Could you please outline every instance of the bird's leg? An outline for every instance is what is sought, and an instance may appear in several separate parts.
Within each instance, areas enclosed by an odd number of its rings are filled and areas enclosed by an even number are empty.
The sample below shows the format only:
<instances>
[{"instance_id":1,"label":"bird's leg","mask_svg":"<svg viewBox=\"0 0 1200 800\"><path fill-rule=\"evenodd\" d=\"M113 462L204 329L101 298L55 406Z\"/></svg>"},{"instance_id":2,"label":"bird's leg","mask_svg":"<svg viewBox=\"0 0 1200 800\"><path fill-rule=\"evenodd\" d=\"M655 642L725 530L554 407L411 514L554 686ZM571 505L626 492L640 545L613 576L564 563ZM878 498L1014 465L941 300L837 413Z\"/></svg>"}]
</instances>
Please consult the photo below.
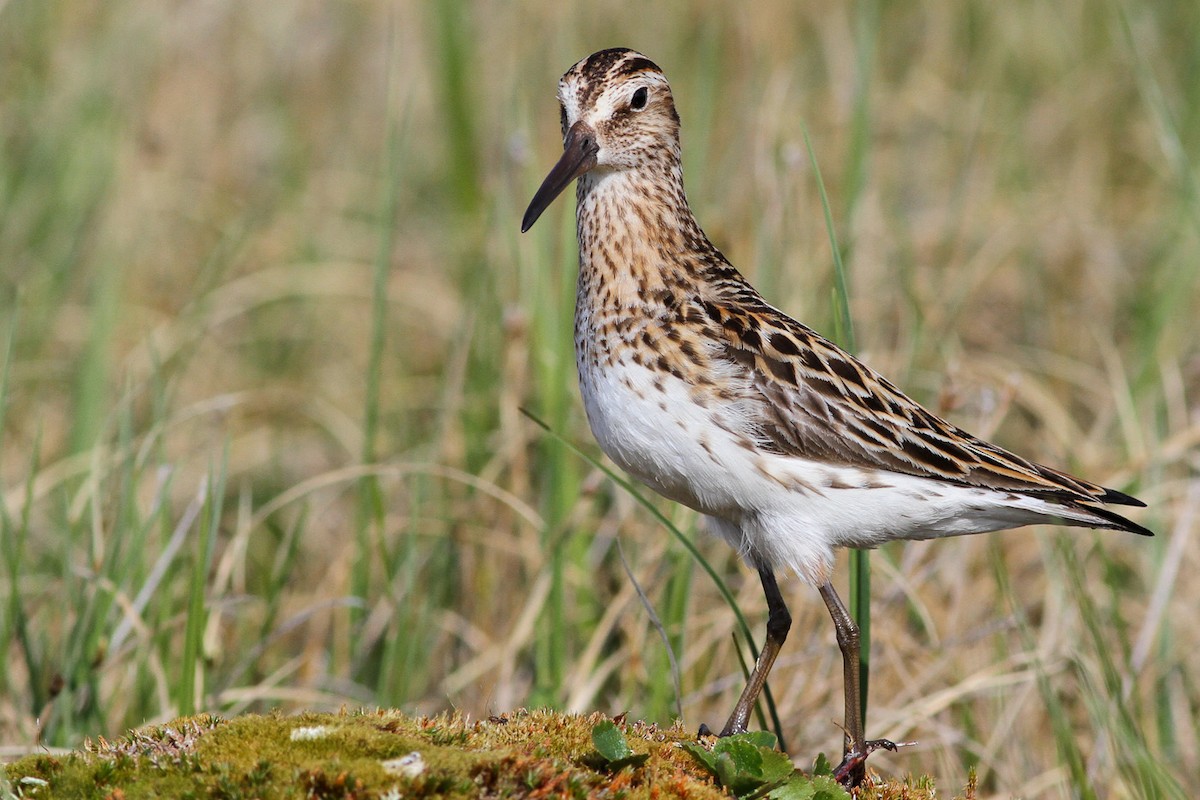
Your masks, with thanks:
<instances>
[{"instance_id":1,"label":"bird's leg","mask_svg":"<svg viewBox=\"0 0 1200 800\"><path fill-rule=\"evenodd\" d=\"M758 569L768 606L768 614L765 642L747 683L732 713L719 735L723 737L745 732L750 715L770 671L791 627L792 620L776 581L773 571L765 566Z\"/></svg>"},{"instance_id":2,"label":"bird's leg","mask_svg":"<svg viewBox=\"0 0 1200 800\"><path fill-rule=\"evenodd\" d=\"M896 750L898 745L888 740L865 740L861 708L860 685L860 634L859 629L832 585L827 582L819 587L820 594L826 604L834 623L838 642L843 658L845 694L845 735L843 760L835 772L835 778L848 787L858 786L865 778L865 763L868 755L878 749Z\"/></svg>"},{"instance_id":3,"label":"bird's leg","mask_svg":"<svg viewBox=\"0 0 1200 800\"><path fill-rule=\"evenodd\" d=\"M835 626L837 640L843 659L845 698L845 726L846 746L843 753L863 750L865 746L860 699L860 633L858 627L830 582L826 582L819 587L819 591L829 611Z\"/></svg>"}]
</instances>

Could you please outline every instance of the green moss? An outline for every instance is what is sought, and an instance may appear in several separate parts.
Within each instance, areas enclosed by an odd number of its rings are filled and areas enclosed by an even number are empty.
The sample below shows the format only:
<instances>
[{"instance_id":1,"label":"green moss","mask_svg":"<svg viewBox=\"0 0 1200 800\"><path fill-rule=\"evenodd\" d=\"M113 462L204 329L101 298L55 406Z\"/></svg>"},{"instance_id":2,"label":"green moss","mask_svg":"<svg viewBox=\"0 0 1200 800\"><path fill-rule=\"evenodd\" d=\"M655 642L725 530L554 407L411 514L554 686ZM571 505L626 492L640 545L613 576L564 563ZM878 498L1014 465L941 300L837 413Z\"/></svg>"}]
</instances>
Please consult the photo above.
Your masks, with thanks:
<instances>
[{"instance_id":1,"label":"green moss","mask_svg":"<svg viewBox=\"0 0 1200 800\"><path fill-rule=\"evenodd\" d=\"M119 800L160 797L239 799L427 797L554 798L726 798L700 765L678 745L695 739L678 725L668 729L642 723L621 724L631 752L649 756L643 765L610 772L597 768L591 730L604 716L570 716L551 711L522 711L475 722L454 714L419 719L391 711L363 711L355 713L245 716L226 721L206 714L137 730L117 742L98 741L64 757L32 755L7 766L9 781L28 798L109 798ZM908 783L871 790L870 798L934 798L932 786Z\"/></svg>"}]
</instances>

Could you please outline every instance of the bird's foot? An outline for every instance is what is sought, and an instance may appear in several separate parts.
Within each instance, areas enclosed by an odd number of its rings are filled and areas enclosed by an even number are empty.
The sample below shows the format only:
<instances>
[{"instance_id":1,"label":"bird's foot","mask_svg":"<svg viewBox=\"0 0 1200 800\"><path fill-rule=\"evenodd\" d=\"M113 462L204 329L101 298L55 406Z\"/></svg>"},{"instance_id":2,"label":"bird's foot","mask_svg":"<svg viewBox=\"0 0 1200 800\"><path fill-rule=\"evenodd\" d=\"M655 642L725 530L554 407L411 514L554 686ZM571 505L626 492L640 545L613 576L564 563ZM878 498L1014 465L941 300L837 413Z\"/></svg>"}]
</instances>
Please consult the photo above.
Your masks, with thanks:
<instances>
[{"instance_id":1,"label":"bird's foot","mask_svg":"<svg viewBox=\"0 0 1200 800\"><path fill-rule=\"evenodd\" d=\"M837 781L847 788L854 788L860 785L865 779L865 763L870 754L877 750L884 749L891 751L897 751L899 747L915 745L917 742L904 742L898 743L885 739L867 740L861 750L853 749L847 752L842 761L834 771L834 776Z\"/></svg>"}]
</instances>

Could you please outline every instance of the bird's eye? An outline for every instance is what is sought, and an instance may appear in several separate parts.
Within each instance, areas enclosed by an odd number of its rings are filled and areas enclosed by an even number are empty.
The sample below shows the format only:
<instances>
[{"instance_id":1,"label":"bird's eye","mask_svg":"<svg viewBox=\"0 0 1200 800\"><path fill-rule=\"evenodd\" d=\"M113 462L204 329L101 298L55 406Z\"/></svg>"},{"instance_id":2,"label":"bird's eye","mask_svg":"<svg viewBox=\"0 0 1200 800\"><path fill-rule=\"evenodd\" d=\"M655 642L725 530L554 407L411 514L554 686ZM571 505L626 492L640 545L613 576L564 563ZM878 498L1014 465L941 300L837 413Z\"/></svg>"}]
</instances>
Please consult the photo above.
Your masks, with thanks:
<instances>
[{"instance_id":1,"label":"bird's eye","mask_svg":"<svg viewBox=\"0 0 1200 800\"><path fill-rule=\"evenodd\" d=\"M635 91L630 101L630 108L635 111L645 109L648 99L648 89L644 86Z\"/></svg>"}]
</instances>

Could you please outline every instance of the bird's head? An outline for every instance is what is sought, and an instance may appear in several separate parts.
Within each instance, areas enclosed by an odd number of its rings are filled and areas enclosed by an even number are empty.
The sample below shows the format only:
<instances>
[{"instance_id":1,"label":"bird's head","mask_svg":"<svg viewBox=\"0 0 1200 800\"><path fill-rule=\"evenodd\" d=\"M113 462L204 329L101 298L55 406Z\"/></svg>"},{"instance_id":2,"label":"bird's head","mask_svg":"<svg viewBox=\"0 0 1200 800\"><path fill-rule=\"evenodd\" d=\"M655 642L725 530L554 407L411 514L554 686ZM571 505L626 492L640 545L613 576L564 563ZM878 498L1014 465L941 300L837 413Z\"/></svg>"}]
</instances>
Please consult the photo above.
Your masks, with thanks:
<instances>
[{"instance_id":1,"label":"bird's head","mask_svg":"<svg viewBox=\"0 0 1200 800\"><path fill-rule=\"evenodd\" d=\"M677 164L680 158L679 119L668 82L658 66L635 50L617 48L597 52L575 64L560 78L558 90L564 146L563 155L547 176L528 207L522 222L522 231L527 231L550 204L572 181L590 171L647 169L657 165Z\"/></svg>"}]
</instances>

